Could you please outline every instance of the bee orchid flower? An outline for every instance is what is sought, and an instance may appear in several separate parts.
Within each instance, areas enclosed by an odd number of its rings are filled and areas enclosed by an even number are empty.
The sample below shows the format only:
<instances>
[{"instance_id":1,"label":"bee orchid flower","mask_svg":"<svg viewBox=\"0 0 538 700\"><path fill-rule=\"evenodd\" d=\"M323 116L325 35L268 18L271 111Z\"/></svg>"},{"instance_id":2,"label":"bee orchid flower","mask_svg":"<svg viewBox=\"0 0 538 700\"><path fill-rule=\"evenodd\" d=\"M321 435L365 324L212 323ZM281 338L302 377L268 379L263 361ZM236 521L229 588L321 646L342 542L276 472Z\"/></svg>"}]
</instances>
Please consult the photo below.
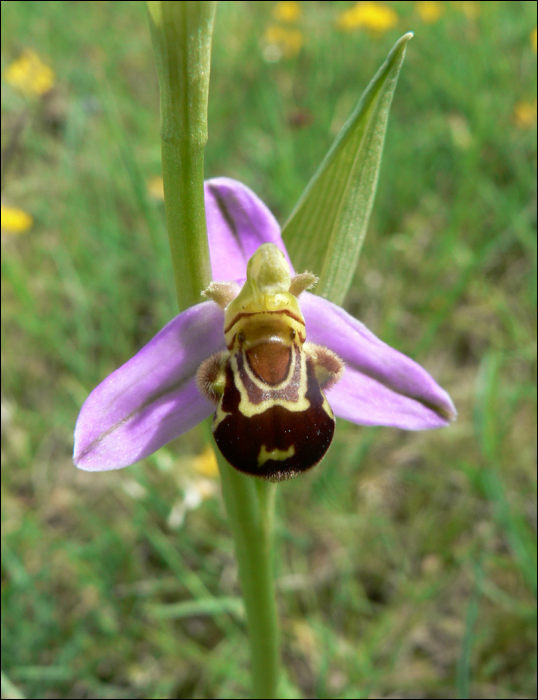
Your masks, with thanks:
<instances>
[{"instance_id":1,"label":"bee orchid flower","mask_svg":"<svg viewBox=\"0 0 538 700\"><path fill-rule=\"evenodd\" d=\"M74 463L88 472L117 469L136 463L205 419L216 411L213 427L218 446L231 464L241 470L274 480L291 477L319 462L331 441L335 415L361 425L386 425L408 430L423 430L446 426L457 415L450 397L418 363L378 339L370 330L340 307L306 290L316 279L311 273L295 275L276 220L263 202L244 184L225 177L205 182L205 203L213 282L205 293L207 299L177 315L139 352L92 391L80 411L75 430ZM318 445L312 449L313 442L323 433ZM251 444L255 452L248 458Z\"/></svg>"}]
</instances>

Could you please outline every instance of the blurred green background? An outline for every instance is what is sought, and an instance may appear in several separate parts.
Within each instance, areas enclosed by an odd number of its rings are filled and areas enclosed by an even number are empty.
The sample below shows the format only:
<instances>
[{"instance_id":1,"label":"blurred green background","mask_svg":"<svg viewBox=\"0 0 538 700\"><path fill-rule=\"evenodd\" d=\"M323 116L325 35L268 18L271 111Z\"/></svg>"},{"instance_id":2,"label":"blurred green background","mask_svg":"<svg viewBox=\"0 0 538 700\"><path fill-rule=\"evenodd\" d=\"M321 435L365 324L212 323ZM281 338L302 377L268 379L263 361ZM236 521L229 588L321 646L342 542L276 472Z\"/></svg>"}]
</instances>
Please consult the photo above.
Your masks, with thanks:
<instances>
[{"instance_id":1,"label":"blurred green background","mask_svg":"<svg viewBox=\"0 0 538 700\"><path fill-rule=\"evenodd\" d=\"M386 341L423 364L452 396L459 411L459 420L445 430L417 433L340 423L326 461L307 475L279 486L277 580L287 692L291 698L535 698L536 686L536 2L390 2L383 4L340 2L220 2L217 10L210 94L206 176L235 176L261 195L282 224L368 82L400 34L414 30L393 103L374 213L346 308ZM2 2L2 501L2 698L197 698L249 696L248 651L231 539L204 431L191 431L133 468L111 473L78 473L71 461L73 428L80 406L92 388L145 344L176 312L161 196L157 80L143 2L25 2Z\"/></svg>"}]
</instances>

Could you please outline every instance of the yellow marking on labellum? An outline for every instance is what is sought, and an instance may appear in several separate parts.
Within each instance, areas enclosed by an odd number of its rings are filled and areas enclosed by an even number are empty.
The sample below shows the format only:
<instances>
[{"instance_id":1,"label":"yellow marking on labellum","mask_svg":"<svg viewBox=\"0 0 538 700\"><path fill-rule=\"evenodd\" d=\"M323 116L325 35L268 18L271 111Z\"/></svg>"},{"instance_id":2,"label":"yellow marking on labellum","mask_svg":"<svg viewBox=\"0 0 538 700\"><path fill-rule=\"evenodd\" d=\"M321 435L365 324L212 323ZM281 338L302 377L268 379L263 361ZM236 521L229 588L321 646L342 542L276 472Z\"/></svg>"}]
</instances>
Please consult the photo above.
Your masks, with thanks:
<instances>
[{"instance_id":1,"label":"yellow marking on labellum","mask_svg":"<svg viewBox=\"0 0 538 700\"><path fill-rule=\"evenodd\" d=\"M291 384L285 380L275 387L270 387L253 373L248 363L243 360L241 370L239 367L238 354L234 355L230 358L235 386L239 392L241 398L238 409L244 416L251 417L262 413L273 406L281 406L289 411L295 412L306 411L311 405L306 398L307 380L306 364L304 360L304 354L300 351L295 350L292 354L292 359L288 377L294 377L295 381L296 398L286 398L286 390ZM254 401L247 382L252 390L252 385L258 388L261 395L259 401ZM242 360L244 355L239 355Z\"/></svg>"},{"instance_id":2,"label":"yellow marking on labellum","mask_svg":"<svg viewBox=\"0 0 538 700\"><path fill-rule=\"evenodd\" d=\"M266 451L266 446L263 444L261 447L260 452L258 456L258 466L260 467L264 465L268 460L283 461L295 455L295 448L293 444L285 451L277 449L274 449L270 451Z\"/></svg>"},{"instance_id":3,"label":"yellow marking on labellum","mask_svg":"<svg viewBox=\"0 0 538 700\"><path fill-rule=\"evenodd\" d=\"M232 415L231 412L227 412L223 410L222 405L222 400L219 400L216 409L214 416L212 428L214 434L220 423L224 420L229 416Z\"/></svg>"},{"instance_id":4,"label":"yellow marking on labellum","mask_svg":"<svg viewBox=\"0 0 538 700\"><path fill-rule=\"evenodd\" d=\"M322 407L329 417L335 420L333 411L332 410L324 393L323 396L323 400Z\"/></svg>"},{"instance_id":5,"label":"yellow marking on labellum","mask_svg":"<svg viewBox=\"0 0 538 700\"><path fill-rule=\"evenodd\" d=\"M334 431L335 418L321 387L333 385L341 376L343 364L335 354L323 347L306 343L305 323L297 297L316 280L310 272L292 278L283 253L274 244L263 244L248 262L246 282L235 298L233 284L213 283L204 294L225 309L224 330L227 350L204 361L197 372L197 386L205 396L217 404L213 422L214 437L224 457L238 470L274 481L290 478L314 466L323 458L331 442Z\"/></svg>"}]
</instances>

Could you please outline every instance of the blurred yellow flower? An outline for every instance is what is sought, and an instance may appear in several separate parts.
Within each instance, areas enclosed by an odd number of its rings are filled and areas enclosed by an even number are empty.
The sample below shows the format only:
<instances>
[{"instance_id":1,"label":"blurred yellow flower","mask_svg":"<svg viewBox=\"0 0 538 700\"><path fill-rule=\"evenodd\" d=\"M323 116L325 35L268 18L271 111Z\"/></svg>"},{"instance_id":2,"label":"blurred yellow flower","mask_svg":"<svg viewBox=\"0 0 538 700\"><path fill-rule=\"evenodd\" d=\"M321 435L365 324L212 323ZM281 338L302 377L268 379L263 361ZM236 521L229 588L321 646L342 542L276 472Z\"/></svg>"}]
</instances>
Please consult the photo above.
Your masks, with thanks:
<instances>
[{"instance_id":1,"label":"blurred yellow flower","mask_svg":"<svg viewBox=\"0 0 538 700\"><path fill-rule=\"evenodd\" d=\"M480 3L476 1L453 1L452 4L455 8L465 14L468 19L474 19L479 16L480 12Z\"/></svg>"},{"instance_id":2,"label":"blurred yellow flower","mask_svg":"<svg viewBox=\"0 0 538 700\"><path fill-rule=\"evenodd\" d=\"M4 71L3 76L7 83L16 88L27 95L42 95L50 91L53 86L55 77L53 70L48 66L42 62L38 55L33 51L29 50L25 50L20 57L11 63Z\"/></svg>"},{"instance_id":3,"label":"blurred yellow flower","mask_svg":"<svg viewBox=\"0 0 538 700\"><path fill-rule=\"evenodd\" d=\"M33 226L33 217L23 210L13 207L6 206L2 204L1 207L1 226L2 232L9 234L18 234L27 232Z\"/></svg>"},{"instance_id":4,"label":"blurred yellow flower","mask_svg":"<svg viewBox=\"0 0 538 700\"><path fill-rule=\"evenodd\" d=\"M267 45L264 54L267 60L274 61L278 60L282 55L289 59L298 54L303 44L303 36L300 30L282 27L272 23L266 30L264 34L264 39Z\"/></svg>"},{"instance_id":5,"label":"blurred yellow flower","mask_svg":"<svg viewBox=\"0 0 538 700\"><path fill-rule=\"evenodd\" d=\"M432 24L438 21L444 12L444 6L442 2L434 1L424 1L415 3L417 11L420 17L425 23Z\"/></svg>"},{"instance_id":6,"label":"blurred yellow flower","mask_svg":"<svg viewBox=\"0 0 538 700\"><path fill-rule=\"evenodd\" d=\"M532 31L530 36L531 40L532 48L533 46L534 53L537 53L537 28L535 27Z\"/></svg>"},{"instance_id":7,"label":"blurred yellow flower","mask_svg":"<svg viewBox=\"0 0 538 700\"><path fill-rule=\"evenodd\" d=\"M513 116L515 124L520 128L526 129L531 128L536 124L537 118L537 102L535 98L533 103L521 101L516 104L514 108Z\"/></svg>"},{"instance_id":8,"label":"blurred yellow flower","mask_svg":"<svg viewBox=\"0 0 538 700\"><path fill-rule=\"evenodd\" d=\"M350 30L358 28L364 28L376 33L382 33L394 27L398 21L398 16L391 8L376 2L365 1L367 2L358 2L355 6L344 11L339 16L337 22L338 28L345 30Z\"/></svg>"},{"instance_id":9,"label":"blurred yellow flower","mask_svg":"<svg viewBox=\"0 0 538 700\"><path fill-rule=\"evenodd\" d=\"M217 460L213 449L209 444L201 454L194 458L194 468L196 472L205 477L215 478L219 475Z\"/></svg>"},{"instance_id":10,"label":"blurred yellow flower","mask_svg":"<svg viewBox=\"0 0 538 700\"><path fill-rule=\"evenodd\" d=\"M147 180L146 185L149 193L151 197L155 199L160 201L164 201L164 195L163 178L160 176L153 176Z\"/></svg>"},{"instance_id":11,"label":"blurred yellow flower","mask_svg":"<svg viewBox=\"0 0 538 700\"><path fill-rule=\"evenodd\" d=\"M299 2L291 1L282 1L277 3L273 9L272 16L279 21L292 23L297 21L300 17L302 13L301 7Z\"/></svg>"}]
</instances>

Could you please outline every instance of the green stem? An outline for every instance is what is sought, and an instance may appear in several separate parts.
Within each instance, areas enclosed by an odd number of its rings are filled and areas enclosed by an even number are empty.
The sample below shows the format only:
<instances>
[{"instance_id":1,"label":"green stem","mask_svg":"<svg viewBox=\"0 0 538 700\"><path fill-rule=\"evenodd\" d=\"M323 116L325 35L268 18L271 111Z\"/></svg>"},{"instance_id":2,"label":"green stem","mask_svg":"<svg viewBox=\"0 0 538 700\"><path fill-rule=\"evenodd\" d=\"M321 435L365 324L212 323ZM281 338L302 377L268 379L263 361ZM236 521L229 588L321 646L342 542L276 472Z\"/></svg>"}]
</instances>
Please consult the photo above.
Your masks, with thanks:
<instances>
[{"instance_id":1,"label":"green stem","mask_svg":"<svg viewBox=\"0 0 538 700\"><path fill-rule=\"evenodd\" d=\"M216 2L206 2L168 0L164 2L146 2L160 88L161 136L166 219L177 294L180 311L200 302L200 294L211 282L211 273L204 203L204 151L207 140L207 110L212 32Z\"/></svg>"},{"instance_id":2,"label":"green stem","mask_svg":"<svg viewBox=\"0 0 538 700\"><path fill-rule=\"evenodd\" d=\"M228 464L219 453L217 455L225 504L235 543L241 585L247 616L247 623L251 652L251 666L254 698L278 698L278 683L280 662L278 625L273 568L273 519L276 485L243 475Z\"/></svg>"},{"instance_id":3,"label":"green stem","mask_svg":"<svg viewBox=\"0 0 538 700\"><path fill-rule=\"evenodd\" d=\"M201 301L201 291L208 287L211 278L204 203L204 146L193 146L179 138L163 139L161 145L162 153L163 175L167 229L180 312Z\"/></svg>"},{"instance_id":4,"label":"green stem","mask_svg":"<svg viewBox=\"0 0 538 700\"><path fill-rule=\"evenodd\" d=\"M147 3L148 13L160 85L162 153L166 218L179 306L181 311L200 301L200 293L210 282L210 264L204 204L204 150L207 139L207 105L211 40L216 2L151 2ZM224 499L235 543L240 579L246 611L251 653L253 698L277 698L279 663L278 630L272 559L272 534L275 485L241 475L218 454Z\"/></svg>"}]
</instances>

